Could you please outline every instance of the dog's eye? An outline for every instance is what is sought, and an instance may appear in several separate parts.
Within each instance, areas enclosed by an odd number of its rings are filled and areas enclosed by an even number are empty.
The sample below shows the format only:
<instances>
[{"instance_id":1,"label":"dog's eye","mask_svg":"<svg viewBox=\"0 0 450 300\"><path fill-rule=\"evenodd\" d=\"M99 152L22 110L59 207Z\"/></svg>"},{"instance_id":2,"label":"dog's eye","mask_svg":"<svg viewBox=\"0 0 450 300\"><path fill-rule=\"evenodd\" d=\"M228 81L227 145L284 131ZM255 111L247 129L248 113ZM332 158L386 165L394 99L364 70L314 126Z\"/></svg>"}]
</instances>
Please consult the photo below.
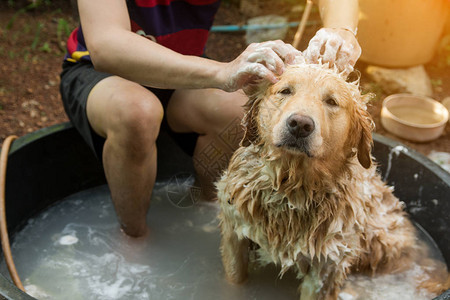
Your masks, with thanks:
<instances>
[{"instance_id":1,"label":"dog's eye","mask_svg":"<svg viewBox=\"0 0 450 300\"><path fill-rule=\"evenodd\" d=\"M283 89L279 91L279 94L288 95L290 95L292 92L290 88L288 86L287 88L283 88Z\"/></svg>"},{"instance_id":2,"label":"dog's eye","mask_svg":"<svg viewBox=\"0 0 450 300\"><path fill-rule=\"evenodd\" d=\"M335 99L331 98L333 97L328 97L328 99L327 97L325 101L328 105L333 106L338 106L338 104Z\"/></svg>"}]
</instances>

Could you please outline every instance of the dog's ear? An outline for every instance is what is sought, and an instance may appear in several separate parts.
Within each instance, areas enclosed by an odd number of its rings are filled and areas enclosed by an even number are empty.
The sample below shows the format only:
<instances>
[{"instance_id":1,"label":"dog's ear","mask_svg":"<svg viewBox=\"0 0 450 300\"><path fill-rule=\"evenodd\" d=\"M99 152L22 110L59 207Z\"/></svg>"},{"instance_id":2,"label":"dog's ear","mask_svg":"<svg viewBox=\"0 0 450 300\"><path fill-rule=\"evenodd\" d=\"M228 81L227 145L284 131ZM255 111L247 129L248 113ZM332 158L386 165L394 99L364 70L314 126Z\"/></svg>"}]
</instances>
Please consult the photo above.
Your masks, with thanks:
<instances>
[{"instance_id":1,"label":"dog's ear","mask_svg":"<svg viewBox=\"0 0 450 300\"><path fill-rule=\"evenodd\" d=\"M358 108L357 114L359 119L360 135L357 148L357 156L358 160L363 167L367 169L372 165L371 152L373 143L372 134L373 126L373 122L370 115L366 110L362 108Z\"/></svg>"},{"instance_id":2,"label":"dog's ear","mask_svg":"<svg viewBox=\"0 0 450 300\"><path fill-rule=\"evenodd\" d=\"M262 101L266 96L266 94L269 90L271 83L268 81L258 81L253 84L246 87L244 91L249 97L249 99L245 105L244 104L245 114L241 123L244 129L244 135L239 145L246 147L251 144L255 144L259 142L258 126L257 117L259 113L259 108Z\"/></svg>"},{"instance_id":3,"label":"dog's ear","mask_svg":"<svg viewBox=\"0 0 450 300\"><path fill-rule=\"evenodd\" d=\"M244 106L245 110L245 114L243 118L241 123L244 130L244 134L242 139L239 145L246 147L253 143L257 143L258 137L258 130L257 125L256 118L258 111L259 102L262 100L256 95L252 95Z\"/></svg>"}]
</instances>

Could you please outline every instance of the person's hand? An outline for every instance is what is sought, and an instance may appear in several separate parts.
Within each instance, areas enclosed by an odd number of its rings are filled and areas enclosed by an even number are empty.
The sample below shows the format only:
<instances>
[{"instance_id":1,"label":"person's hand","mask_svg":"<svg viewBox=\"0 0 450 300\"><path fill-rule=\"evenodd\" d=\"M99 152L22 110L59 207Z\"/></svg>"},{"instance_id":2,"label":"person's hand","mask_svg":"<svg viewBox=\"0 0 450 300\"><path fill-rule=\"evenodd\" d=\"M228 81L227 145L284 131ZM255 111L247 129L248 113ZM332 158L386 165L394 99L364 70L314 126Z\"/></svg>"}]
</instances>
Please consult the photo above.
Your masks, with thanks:
<instances>
[{"instance_id":1,"label":"person's hand","mask_svg":"<svg viewBox=\"0 0 450 300\"><path fill-rule=\"evenodd\" d=\"M285 68L285 64L292 64L298 56L302 56L302 53L289 44L284 43L281 40L250 44L236 59L229 63L222 69L221 74L224 83L222 89L229 92L235 91L241 89L245 91L255 84L264 80L274 83L278 81L277 77L283 73Z\"/></svg>"},{"instance_id":2,"label":"person's hand","mask_svg":"<svg viewBox=\"0 0 450 300\"><path fill-rule=\"evenodd\" d=\"M328 63L330 67L336 66L339 71L347 75L353 71L353 68L356 62L359 58L361 54L361 48L355 37L354 33L347 29L339 28L321 28L310 41L308 47L304 52L305 59L309 63L318 63L320 58L323 64Z\"/></svg>"}]
</instances>

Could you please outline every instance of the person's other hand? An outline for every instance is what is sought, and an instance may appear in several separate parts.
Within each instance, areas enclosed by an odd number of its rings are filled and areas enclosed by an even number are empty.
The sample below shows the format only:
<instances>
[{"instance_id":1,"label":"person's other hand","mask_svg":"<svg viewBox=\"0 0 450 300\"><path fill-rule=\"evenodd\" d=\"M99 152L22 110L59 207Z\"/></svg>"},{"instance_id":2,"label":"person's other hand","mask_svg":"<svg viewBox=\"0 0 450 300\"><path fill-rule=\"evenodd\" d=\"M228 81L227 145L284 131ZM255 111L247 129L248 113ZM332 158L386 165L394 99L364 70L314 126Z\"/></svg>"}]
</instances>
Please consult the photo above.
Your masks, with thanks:
<instances>
[{"instance_id":1,"label":"person's other hand","mask_svg":"<svg viewBox=\"0 0 450 300\"><path fill-rule=\"evenodd\" d=\"M294 63L302 53L289 44L287 44L280 40L251 44L233 61L225 65L222 72L221 71L224 84L223 89L230 92L242 89L246 90L255 84L264 80L274 83L278 82L278 76L284 73L285 65Z\"/></svg>"},{"instance_id":2,"label":"person's other hand","mask_svg":"<svg viewBox=\"0 0 450 300\"><path fill-rule=\"evenodd\" d=\"M309 63L318 63L320 58L323 64L328 63L330 67L336 66L339 71L343 72L347 75L354 70L352 69L359 58L361 54L361 48L353 32L347 29L339 28L321 28L310 41L308 47L304 52L305 59Z\"/></svg>"}]
</instances>

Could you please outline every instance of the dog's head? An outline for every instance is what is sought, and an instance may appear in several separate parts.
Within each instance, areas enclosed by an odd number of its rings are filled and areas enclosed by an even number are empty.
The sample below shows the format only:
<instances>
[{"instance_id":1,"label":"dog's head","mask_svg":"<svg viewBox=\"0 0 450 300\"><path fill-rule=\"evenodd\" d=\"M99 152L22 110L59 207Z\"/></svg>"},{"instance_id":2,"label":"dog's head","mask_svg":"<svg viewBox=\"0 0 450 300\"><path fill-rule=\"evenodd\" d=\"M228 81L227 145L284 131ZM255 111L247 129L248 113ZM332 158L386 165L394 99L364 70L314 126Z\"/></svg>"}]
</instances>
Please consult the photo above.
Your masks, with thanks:
<instances>
[{"instance_id":1,"label":"dog's head","mask_svg":"<svg viewBox=\"0 0 450 300\"><path fill-rule=\"evenodd\" d=\"M361 165L368 169L371 165L371 152L373 123L366 109L365 101L361 95L357 84L347 82L335 71L319 64L300 64L288 67L276 84L263 86L252 96L247 104L247 111L243 121L245 132L241 145L246 146L252 143L260 143L294 155L305 155L312 159L322 159L341 155L348 157L356 154Z\"/></svg>"}]
</instances>

